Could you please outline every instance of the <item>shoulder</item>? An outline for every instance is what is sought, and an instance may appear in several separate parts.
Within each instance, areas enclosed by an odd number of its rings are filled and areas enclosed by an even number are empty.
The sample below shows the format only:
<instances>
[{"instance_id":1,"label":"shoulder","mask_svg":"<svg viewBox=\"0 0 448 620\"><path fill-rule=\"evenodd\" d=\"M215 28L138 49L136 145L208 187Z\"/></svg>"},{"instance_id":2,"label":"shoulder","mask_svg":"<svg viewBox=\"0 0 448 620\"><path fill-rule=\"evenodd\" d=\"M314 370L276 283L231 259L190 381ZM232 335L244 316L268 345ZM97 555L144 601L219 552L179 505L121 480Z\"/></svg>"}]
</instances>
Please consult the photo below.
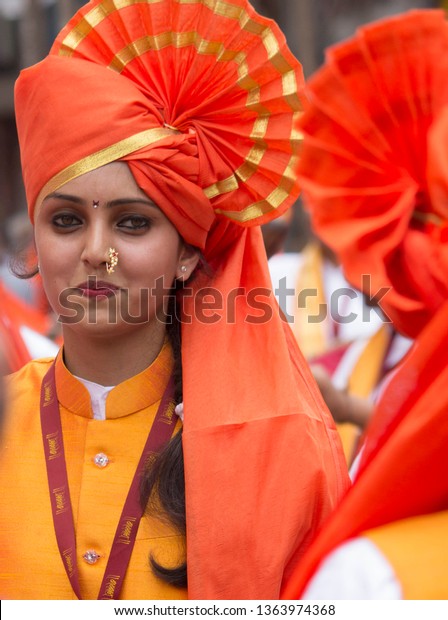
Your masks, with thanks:
<instances>
[{"instance_id":1,"label":"shoulder","mask_svg":"<svg viewBox=\"0 0 448 620\"><path fill-rule=\"evenodd\" d=\"M45 357L28 363L16 372L5 377L5 385L8 405L12 401L22 396L28 395L36 390L40 390L42 380L54 360L52 357Z\"/></svg>"},{"instance_id":2,"label":"shoulder","mask_svg":"<svg viewBox=\"0 0 448 620\"><path fill-rule=\"evenodd\" d=\"M2 443L0 452L5 455L9 453L16 454L23 450L28 450L33 441L40 436L40 418L39 414L40 392L43 378L53 362L53 358L44 358L39 360L31 361L15 373L5 378L5 400L4 414L1 432Z\"/></svg>"},{"instance_id":3,"label":"shoulder","mask_svg":"<svg viewBox=\"0 0 448 620\"><path fill-rule=\"evenodd\" d=\"M43 377L50 366L54 361L54 357L45 357L33 360L26 364L19 370L5 377L6 384L14 383L22 381L27 378L37 376Z\"/></svg>"},{"instance_id":4,"label":"shoulder","mask_svg":"<svg viewBox=\"0 0 448 620\"><path fill-rule=\"evenodd\" d=\"M342 544L326 557L309 583L305 592L303 598L313 600L333 599L338 600L398 600L402 599L401 587L391 565L375 544L366 538L359 537Z\"/></svg>"}]
</instances>

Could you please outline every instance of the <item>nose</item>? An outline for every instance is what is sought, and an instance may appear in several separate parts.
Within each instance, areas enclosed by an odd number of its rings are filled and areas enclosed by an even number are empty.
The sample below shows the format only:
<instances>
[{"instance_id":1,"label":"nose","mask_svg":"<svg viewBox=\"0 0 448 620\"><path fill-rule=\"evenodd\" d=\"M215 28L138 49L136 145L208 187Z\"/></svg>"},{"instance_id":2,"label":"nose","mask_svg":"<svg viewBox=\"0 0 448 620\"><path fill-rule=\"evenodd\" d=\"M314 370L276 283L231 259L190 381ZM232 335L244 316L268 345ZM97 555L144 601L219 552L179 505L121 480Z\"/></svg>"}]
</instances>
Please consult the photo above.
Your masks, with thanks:
<instances>
[{"instance_id":1,"label":"nose","mask_svg":"<svg viewBox=\"0 0 448 620\"><path fill-rule=\"evenodd\" d=\"M98 221L91 223L85 237L85 241L81 256L83 263L91 269L97 270L101 267L104 267L108 259L108 249L111 244L111 237L110 232L105 225L104 222Z\"/></svg>"}]
</instances>

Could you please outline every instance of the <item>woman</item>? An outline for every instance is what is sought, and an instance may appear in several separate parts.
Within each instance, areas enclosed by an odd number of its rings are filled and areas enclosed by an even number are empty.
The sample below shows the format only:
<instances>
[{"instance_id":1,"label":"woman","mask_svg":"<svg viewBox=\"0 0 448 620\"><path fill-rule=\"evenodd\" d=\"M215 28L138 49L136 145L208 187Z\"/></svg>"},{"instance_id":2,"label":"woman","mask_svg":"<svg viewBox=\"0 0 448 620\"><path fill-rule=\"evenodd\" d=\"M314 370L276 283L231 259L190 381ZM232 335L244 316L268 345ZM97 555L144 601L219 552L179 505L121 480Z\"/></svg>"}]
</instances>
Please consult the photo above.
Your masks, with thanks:
<instances>
[{"instance_id":1,"label":"woman","mask_svg":"<svg viewBox=\"0 0 448 620\"><path fill-rule=\"evenodd\" d=\"M24 178L40 270L48 296L63 325L64 346L54 362L46 360L29 365L10 380L10 418L2 450L1 593L8 598L160 598L225 599L278 597L286 574L291 571L348 483L336 431L315 385L272 298L259 225L284 212L299 193L294 175L298 144L295 126L302 103L297 91L302 82L301 70L275 24L257 15L245 0L231 2L123 1L94 0L88 4L66 25L45 61L23 72L16 87L16 108ZM25 510L10 521L19 497ZM182 425L173 414L172 399L183 418ZM173 437L158 459L154 455ZM150 444L139 461L148 434ZM150 498L147 514L139 519Z\"/></svg>"},{"instance_id":2,"label":"woman","mask_svg":"<svg viewBox=\"0 0 448 620\"><path fill-rule=\"evenodd\" d=\"M448 122L448 33L445 13L440 10L417 10L362 27L355 37L328 50L326 63L309 82L310 106L301 123L305 138L299 173L316 231L335 251L351 284L373 297L381 298L379 303L400 333L415 339L413 347L382 389L358 459L354 483L303 559L283 592L284 598L337 599L447 599L448 458L447 453L448 425L447 359L448 343L448 170L447 166Z\"/></svg>"}]
</instances>

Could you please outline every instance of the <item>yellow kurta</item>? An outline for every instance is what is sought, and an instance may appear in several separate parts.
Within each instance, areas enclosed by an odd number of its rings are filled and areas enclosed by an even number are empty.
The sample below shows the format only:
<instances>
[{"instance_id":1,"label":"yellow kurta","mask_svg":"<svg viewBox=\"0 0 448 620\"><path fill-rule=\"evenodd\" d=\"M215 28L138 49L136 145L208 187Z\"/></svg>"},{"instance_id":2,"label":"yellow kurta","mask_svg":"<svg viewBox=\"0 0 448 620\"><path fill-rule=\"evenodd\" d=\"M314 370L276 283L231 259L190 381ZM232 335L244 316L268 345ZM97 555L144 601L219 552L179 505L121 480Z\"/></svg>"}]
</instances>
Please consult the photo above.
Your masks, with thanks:
<instances>
[{"instance_id":1,"label":"yellow kurta","mask_svg":"<svg viewBox=\"0 0 448 620\"><path fill-rule=\"evenodd\" d=\"M106 403L106 420L94 420L88 391L67 371L59 354L56 366L56 382L63 432L71 499L75 524L81 594L86 599L97 598L118 521L143 448L172 368L171 349L166 345L153 364L142 373L120 384L109 393ZM11 377L6 422L3 430L0 454L0 597L8 599L75 599L60 556L54 532L40 424L39 405L41 381L53 360L33 361ZM121 599L187 599L187 592L165 584L153 575L148 558L150 553L164 565L176 565L184 558L183 539L168 526L145 516L141 521L121 595ZM90 549L101 556L95 564L89 564L81 557ZM97 466L94 459L101 452L110 459L106 467Z\"/></svg>"}]
</instances>

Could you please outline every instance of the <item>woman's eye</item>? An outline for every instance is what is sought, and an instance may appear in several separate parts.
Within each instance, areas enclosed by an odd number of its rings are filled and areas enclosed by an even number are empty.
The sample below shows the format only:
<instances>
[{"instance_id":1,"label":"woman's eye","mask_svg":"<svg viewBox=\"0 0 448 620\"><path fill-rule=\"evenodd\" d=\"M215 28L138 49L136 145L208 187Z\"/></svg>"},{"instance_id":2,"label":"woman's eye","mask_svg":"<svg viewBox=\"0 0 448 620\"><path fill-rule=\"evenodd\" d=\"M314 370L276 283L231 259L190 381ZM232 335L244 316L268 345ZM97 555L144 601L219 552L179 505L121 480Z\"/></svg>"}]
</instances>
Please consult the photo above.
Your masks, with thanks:
<instances>
[{"instance_id":1,"label":"woman's eye","mask_svg":"<svg viewBox=\"0 0 448 620\"><path fill-rule=\"evenodd\" d=\"M143 230L149 228L150 223L148 219L144 217L140 216L128 216L130 217L123 218L118 224L119 227L131 230Z\"/></svg>"},{"instance_id":2,"label":"woman's eye","mask_svg":"<svg viewBox=\"0 0 448 620\"><path fill-rule=\"evenodd\" d=\"M81 224L80 219L74 215L70 214L60 214L52 218L53 223L56 227L63 228L70 228Z\"/></svg>"}]
</instances>

